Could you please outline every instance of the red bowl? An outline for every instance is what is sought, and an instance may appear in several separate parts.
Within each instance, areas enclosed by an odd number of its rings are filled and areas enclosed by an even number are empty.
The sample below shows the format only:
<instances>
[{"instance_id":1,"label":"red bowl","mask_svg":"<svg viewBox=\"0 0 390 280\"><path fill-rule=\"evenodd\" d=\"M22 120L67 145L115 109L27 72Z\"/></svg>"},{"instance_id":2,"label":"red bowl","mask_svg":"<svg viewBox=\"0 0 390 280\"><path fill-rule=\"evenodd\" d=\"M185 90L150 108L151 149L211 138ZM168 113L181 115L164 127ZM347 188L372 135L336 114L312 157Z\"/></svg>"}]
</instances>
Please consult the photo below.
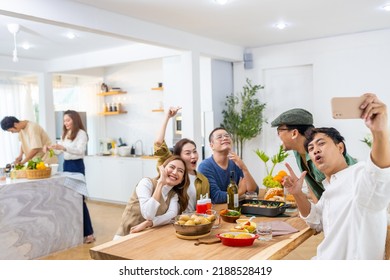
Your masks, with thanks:
<instances>
[{"instance_id":1,"label":"red bowl","mask_svg":"<svg viewBox=\"0 0 390 280\"><path fill-rule=\"evenodd\" d=\"M220 238L221 241L223 245L227 246L238 247L248 246L252 246L255 240L259 237L257 234L253 234L247 233L245 233L252 236L249 238L242 238L244 239L226 237L223 235L230 234L236 236L239 234L244 234L241 232L224 232L226 233L221 233L216 235L216 237Z\"/></svg>"}]
</instances>

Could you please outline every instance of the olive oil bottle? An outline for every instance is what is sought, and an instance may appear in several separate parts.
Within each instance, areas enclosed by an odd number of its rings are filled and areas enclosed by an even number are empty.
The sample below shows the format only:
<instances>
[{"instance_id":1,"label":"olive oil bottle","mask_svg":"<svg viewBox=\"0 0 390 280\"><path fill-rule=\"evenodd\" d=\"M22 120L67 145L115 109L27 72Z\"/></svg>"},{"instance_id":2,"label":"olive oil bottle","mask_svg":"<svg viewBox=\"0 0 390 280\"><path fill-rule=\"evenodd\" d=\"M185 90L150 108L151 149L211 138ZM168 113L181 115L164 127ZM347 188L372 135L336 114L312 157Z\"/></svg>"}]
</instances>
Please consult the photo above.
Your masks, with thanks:
<instances>
[{"instance_id":1,"label":"olive oil bottle","mask_svg":"<svg viewBox=\"0 0 390 280\"><path fill-rule=\"evenodd\" d=\"M233 210L239 210L239 206L238 187L236 183L235 184L234 175L234 171L231 171L230 176L230 183L227 189L227 203L228 209Z\"/></svg>"}]
</instances>

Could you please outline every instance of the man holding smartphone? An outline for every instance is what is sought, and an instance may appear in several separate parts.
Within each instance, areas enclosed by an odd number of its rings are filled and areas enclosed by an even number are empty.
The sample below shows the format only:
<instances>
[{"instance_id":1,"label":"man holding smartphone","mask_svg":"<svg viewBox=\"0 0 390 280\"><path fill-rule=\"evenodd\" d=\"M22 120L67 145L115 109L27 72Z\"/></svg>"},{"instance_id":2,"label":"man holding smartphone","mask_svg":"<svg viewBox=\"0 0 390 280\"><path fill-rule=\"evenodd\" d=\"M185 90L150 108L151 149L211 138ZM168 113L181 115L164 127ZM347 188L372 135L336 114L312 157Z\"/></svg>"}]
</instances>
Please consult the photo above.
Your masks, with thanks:
<instances>
[{"instance_id":1,"label":"man holding smartphone","mask_svg":"<svg viewBox=\"0 0 390 280\"><path fill-rule=\"evenodd\" d=\"M335 128L316 128L309 131L304 145L313 163L325 176L324 184L325 190L317 204L311 203L301 189L307 172L305 171L298 177L287 163L286 165L291 175L284 178L283 185L294 196L301 216L309 226L318 232L324 231L324 238L318 247L316 259L368 259L384 259L387 224L387 207L390 201L390 147L387 108L385 104L378 99L376 95L368 93L364 95L364 100L360 106L362 113L361 117L371 132L373 139L372 148L366 162L362 161L352 166L347 165L344 155L346 149L344 139Z\"/></svg>"},{"instance_id":2,"label":"man holding smartphone","mask_svg":"<svg viewBox=\"0 0 390 280\"><path fill-rule=\"evenodd\" d=\"M293 151L297 164L301 172L306 171L308 175L304 178L310 190L311 197L314 202L318 201L324 191L324 188L322 182L325 178L324 174L316 168L316 167L305 150L304 143L306 139L304 134L309 130L313 128L313 117L311 113L304 109L298 108L294 108L279 115L271 124L272 127L277 127L277 133L282 142L283 147L285 151ZM346 153L345 155L345 159L348 165L352 165L356 163L356 160Z\"/></svg>"}]
</instances>

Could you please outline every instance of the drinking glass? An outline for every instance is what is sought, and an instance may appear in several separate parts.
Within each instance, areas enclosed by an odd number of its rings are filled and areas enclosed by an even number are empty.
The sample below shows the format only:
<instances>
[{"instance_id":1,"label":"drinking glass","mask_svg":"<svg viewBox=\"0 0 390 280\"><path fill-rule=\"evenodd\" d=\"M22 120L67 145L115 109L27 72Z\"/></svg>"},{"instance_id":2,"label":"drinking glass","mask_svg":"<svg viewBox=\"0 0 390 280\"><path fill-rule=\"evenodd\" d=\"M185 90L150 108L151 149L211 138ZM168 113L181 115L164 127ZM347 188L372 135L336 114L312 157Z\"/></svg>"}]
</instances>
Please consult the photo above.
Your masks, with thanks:
<instances>
[{"instance_id":1,"label":"drinking glass","mask_svg":"<svg viewBox=\"0 0 390 280\"><path fill-rule=\"evenodd\" d=\"M272 226L270 222L259 222L257 226L257 234L259 235L258 239L262 241L267 241L272 240Z\"/></svg>"},{"instance_id":2,"label":"drinking glass","mask_svg":"<svg viewBox=\"0 0 390 280\"><path fill-rule=\"evenodd\" d=\"M2 168L1 166L0 171L0 181L5 181L6 179L6 175L5 168Z\"/></svg>"},{"instance_id":3,"label":"drinking glass","mask_svg":"<svg viewBox=\"0 0 390 280\"><path fill-rule=\"evenodd\" d=\"M220 226L220 219L221 219L218 211L217 211L213 209L208 209L207 211L206 209L206 214L209 215L214 215L215 217L215 221L212 227L214 229L219 228Z\"/></svg>"}]
</instances>

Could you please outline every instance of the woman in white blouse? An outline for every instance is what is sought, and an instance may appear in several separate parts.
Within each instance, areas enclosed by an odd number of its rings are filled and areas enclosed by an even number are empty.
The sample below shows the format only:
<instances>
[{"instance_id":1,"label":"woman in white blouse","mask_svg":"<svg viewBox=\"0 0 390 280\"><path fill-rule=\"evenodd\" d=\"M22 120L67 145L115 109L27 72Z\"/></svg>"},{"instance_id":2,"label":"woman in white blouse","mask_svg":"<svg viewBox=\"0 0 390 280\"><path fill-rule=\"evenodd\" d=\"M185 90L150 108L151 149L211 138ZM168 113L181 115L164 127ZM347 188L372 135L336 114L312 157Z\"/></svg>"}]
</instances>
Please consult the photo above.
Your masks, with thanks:
<instances>
[{"instance_id":1,"label":"woman in white blouse","mask_svg":"<svg viewBox=\"0 0 390 280\"><path fill-rule=\"evenodd\" d=\"M144 178L139 182L126 207L122 216L122 220L114 238L115 239L128 234L141 231L148 227L153 227L167 224L176 216L187 208L188 204L188 199L187 190L189 186L189 181L187 169L185 162L178 156L170 156L159 168L159 176L153 179L149 178Z\"/></svg>"},{"instance_id":2,"label":"woman in white blouse","mask_svg":"<svg viewBox=\"0 0 390 280\"><path fill-rule=\"evenodd\" d=\"M63 152L64 156L64 164L63 166L64 172L73 172L85 174L85 168L83 159L85 154L88 140L88 137L80 116L76 111L70 110L64 111L64 118L63 133L60 143L51 146L48 148ZM95 241L95 238L93 234L93 229L91 220L87 206L85 202L85 197L83 197L83 213L84 235L84 243L91 243Z\"/></svg>"}]
</instances>

